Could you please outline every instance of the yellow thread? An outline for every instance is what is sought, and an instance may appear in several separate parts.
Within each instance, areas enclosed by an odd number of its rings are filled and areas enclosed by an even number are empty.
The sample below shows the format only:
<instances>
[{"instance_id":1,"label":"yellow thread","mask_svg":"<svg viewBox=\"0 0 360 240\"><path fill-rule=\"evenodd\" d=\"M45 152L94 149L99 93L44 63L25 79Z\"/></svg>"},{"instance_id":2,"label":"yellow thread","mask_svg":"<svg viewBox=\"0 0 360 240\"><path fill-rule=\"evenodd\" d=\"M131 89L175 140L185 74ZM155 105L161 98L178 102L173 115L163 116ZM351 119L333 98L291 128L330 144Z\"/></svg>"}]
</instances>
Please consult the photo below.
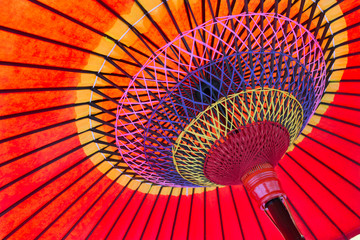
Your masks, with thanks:
<instances>
[{"instance_id":1,"label":"yellow thread","mask_svg":"<svg viewBox=\"0 0 360 240\"><path fill-rule=\"evenodd\" d=\"M339 5L336 5L329 10L328 7L336 4L336 0L319 1L318 4L323 10L327 10L326 15L330 22L339 16L343 15L342 11ZM108 54L114 45L107 38L102 38L98 46L94 51L99 53ZM331 25L334 33L341 29L345 29L347 25L345 19L343 17L331 23ZM94 82L94 76L91 74L82 74L81 81L77 86L91 86ZM97 57L90 57L86 69L99 70L102 63ZM107 33L114 37L124 33L128 27L119 29L119 22L116 22ZM344 32L337 34L334 38L335 46L348 40L347 31ZM89 106L81 106L74 109L78 118L79 118L89 114ZM334 65L334 69L346 67L348 57L335 59ZM145 17L136 26L141 33L146 32L149 24ZM81 132L89 128L88 119L84 121L77 121L78 132ZM78 102L80 102L80 97L87 101L90 97L91 91L77 91ZM176 0L169 0L168 3L173 10L173 4L176 10L183 7L182 1ZM336 49L336 55L345 55L349 52L348 45L344 45ZM330 81L339 80L341 79L344 71L336 71L331 74ZM139 19L144 15L140 12L134 13L138 9L134 9L134 12L130 11L129 14L122 15L122 17L126 17L123 15L128 15L135 20ZM163 14L166 14L163 7L154 12L153 10L152 16L160 19ZM120 59L124 57L124 53L117 48L111 54L112 57L120 58ZM322 101L331 103L333 101L334 95L325 94ZM119 184L123 186L130 180L128 176L121 176L122 180L118 180ZM297 10L291 11L291 14L296 14L300 4L299 2L293 1L292 8L297 9ZM265 13L272 5L272 1L266 1L264 5ZM88 143L88 139L85 139L83 134L78 138L82 144ZM155 4L155 1L141 1L141 5L151 4ZM106 85L108 84L98 78L96 85ZM305 135L311 132L311 127L307 126L303 132ZM305 6L308 6L314 2L311 0L305 0ZM203 188L198 188L194 193L203 193ZM196 5L199 1L197 0L190 0L191 4ZM92 156L91 160L94 164L99 160ZM107 167L104 167L99 167L99 170L104 173ZM320 111L325 112L328 107L327 105L319 105L325 107ZM85 149L84 151L88 156L93 152ZM301 135L295 142L301 142L303 137ZM97 109L91 108L92 114L97 113ZM279 3L279 8L285 8L285 4ZM243 4L237 6L239 12L242 8ZM146 10L153 9L149 6L145 6ZM257 1L253 2L253 6L257 6ZM338 88L339 84L335 83L336 87L335 92ZM233 115L235 113L229 113L229 115ZM99 158L103 158L99 153ZM317 13L321 10L316 9ZM129 21L132 19L125 18ZM115 177L108 176L112 179ZM323 24L326 22L323 19ZM107 168L110 164L108 162ZM308 13L304 12L303 15ZM293 147L292 145L289 150Z\"/></svg>"},{"instance_id":2,"label":"yellow thread","mask_svg":"<svg viewBox=\"0 0 360 240\"><path fill-rule=\"evenodd\" d=\"M290 137L290 145L293 143L298 135L303 123L303 110L301 105L295 97L284 91L273 89L255 89L234 94L220 99L216 102L208 106L206 110L197 115L181 133L172 149L174 165L181 176L185 179L195 184L202 186L218 186L206 178L203 172L204 158L211 148L213 143L231 131L243 126L259 121L270 121L280 123L288 130ZM222 118L231 119L224 124ZM223 108L224 114L219 110ZM206 153L199 156L201 152ZM207 120L212 118L212 122Z\"/></svg>"}]
</instances>

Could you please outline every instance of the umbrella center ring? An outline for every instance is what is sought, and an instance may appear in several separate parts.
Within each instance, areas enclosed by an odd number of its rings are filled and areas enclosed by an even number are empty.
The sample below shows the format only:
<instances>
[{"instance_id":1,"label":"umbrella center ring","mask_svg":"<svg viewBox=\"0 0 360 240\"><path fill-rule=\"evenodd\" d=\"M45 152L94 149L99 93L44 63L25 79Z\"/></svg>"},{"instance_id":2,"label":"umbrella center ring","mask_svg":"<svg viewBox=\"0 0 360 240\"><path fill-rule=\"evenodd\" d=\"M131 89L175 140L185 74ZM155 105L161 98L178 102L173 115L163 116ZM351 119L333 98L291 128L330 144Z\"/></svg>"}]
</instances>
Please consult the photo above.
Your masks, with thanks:
<instances>
[{"instance_id":1,"label":"umbrella center ring","mask_svg":"<svg viewBox=\"0 0 360 240\"><path fill-rule=\"evenodd\" d=\"M253 13L220 17L206 22L189 31L184 32L154 53L134 77L119 101L116 125L116 140L119 151L125 162L136 172L149 181L167 186L183 186L194 187L198 186L182 178L174 165L172 157L172 148L178 137L188 124L210 105L224 97L241 92L257 89L273 89L285 92L294 97L301 105L303 112L302 129L306 125L319 103L325 88L326 76L326 66L321 47L311 32L298 23L282 15ZM258 20L264 21L263 28L258 25ZM219 109L221 113L227 109Z\"/></svg>"}]
</instances>

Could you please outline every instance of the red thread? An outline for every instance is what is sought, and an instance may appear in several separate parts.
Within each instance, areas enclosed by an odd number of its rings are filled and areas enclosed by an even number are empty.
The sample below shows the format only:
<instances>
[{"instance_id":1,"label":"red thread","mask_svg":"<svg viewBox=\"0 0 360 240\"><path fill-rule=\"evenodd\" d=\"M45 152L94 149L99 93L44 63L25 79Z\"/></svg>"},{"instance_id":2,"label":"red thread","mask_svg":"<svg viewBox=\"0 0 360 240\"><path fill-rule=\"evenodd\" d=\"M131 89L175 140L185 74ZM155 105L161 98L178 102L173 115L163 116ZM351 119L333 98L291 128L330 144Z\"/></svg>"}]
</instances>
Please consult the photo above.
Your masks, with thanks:
<instances>
[{"instance_id":1,"label":"red thread","mask_svg":"<svg viewBox=\"0 0 360 240\"><path fill-rule=\"evenodd\" d=\"M289 145L289 134L286 128L277 123L266 121L246 125L246 126L237 130L232 131L224 137L217 140L213 145L206 158L204 166L204 174L209 180L217 184L224 185L235 185L242 184L241 178L247 173L255 167L264 163L268 163L273 166L275 166L285 153Z\"/></svg>"}]
</instances>

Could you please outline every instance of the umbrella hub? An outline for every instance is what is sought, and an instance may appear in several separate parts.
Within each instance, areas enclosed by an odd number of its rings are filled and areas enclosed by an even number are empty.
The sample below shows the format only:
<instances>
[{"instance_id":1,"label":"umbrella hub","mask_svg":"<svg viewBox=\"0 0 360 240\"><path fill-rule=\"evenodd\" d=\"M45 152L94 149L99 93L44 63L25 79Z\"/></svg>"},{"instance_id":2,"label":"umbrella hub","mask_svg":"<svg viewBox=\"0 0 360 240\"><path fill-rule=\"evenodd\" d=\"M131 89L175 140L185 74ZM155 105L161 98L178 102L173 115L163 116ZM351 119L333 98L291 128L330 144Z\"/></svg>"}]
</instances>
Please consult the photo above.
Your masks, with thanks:
<instances>
[{"instance_id":1,"label":"umbrella hub","mask_svg":"<svg viewBox=\"0 0 360 240\"><path fill-rule=\"evenodd\" d=\"M205 176L214 183L222 185L237 185L243 183L243 178L253 171L254 167L265 164L271 167L276 165L288 148L290 141L289 133L285 127L278 123L266 121L255 122L229 132L226 136L222 137L215 142L209 152L205 161L204 170ZM267 172L259 174L267 177ZM254 182L250 180L249 184ZM257 198L263 198L259 196Z\"/></svg>"},{"instance_id":2,"label":"umbrella hub","mask_svg":"<svg viewBox=\"0 0 360 240\"><path fill-rule=\"evenodd\" d=\"M232 185L242 184L241 177L257 165L267 163L275 166L298 135L303 123L303 109L295 97L283 91L272 89L257 89L242 92L221 98L210 105L193 119L179 135L172 150L174 165L181 176L188 181L201 186Z\"/></svg>"}]
</instances>

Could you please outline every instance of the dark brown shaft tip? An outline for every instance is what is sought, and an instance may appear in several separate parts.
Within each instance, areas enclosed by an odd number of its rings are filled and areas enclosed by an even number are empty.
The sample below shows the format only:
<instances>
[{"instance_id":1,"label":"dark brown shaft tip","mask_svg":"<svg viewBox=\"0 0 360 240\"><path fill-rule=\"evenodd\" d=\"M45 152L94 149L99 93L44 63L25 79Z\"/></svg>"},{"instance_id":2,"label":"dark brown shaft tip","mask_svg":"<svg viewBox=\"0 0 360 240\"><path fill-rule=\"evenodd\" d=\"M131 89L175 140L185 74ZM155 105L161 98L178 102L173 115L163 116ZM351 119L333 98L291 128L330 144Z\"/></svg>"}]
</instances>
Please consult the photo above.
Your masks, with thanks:
<instances>
[{"instance_id":1,"label":"dark brown shaft tip","mask_svg":"<svg viewBox=\"0 0 360 240\"><path fill-rule=\"evenodd\" d=\"M265 204L265 207L270 214L280 231L286 240L298 240L305 239L298 230L293 222L287 209L280 198L276 198L269 201Z\"/></svg>"}]
</instances>

